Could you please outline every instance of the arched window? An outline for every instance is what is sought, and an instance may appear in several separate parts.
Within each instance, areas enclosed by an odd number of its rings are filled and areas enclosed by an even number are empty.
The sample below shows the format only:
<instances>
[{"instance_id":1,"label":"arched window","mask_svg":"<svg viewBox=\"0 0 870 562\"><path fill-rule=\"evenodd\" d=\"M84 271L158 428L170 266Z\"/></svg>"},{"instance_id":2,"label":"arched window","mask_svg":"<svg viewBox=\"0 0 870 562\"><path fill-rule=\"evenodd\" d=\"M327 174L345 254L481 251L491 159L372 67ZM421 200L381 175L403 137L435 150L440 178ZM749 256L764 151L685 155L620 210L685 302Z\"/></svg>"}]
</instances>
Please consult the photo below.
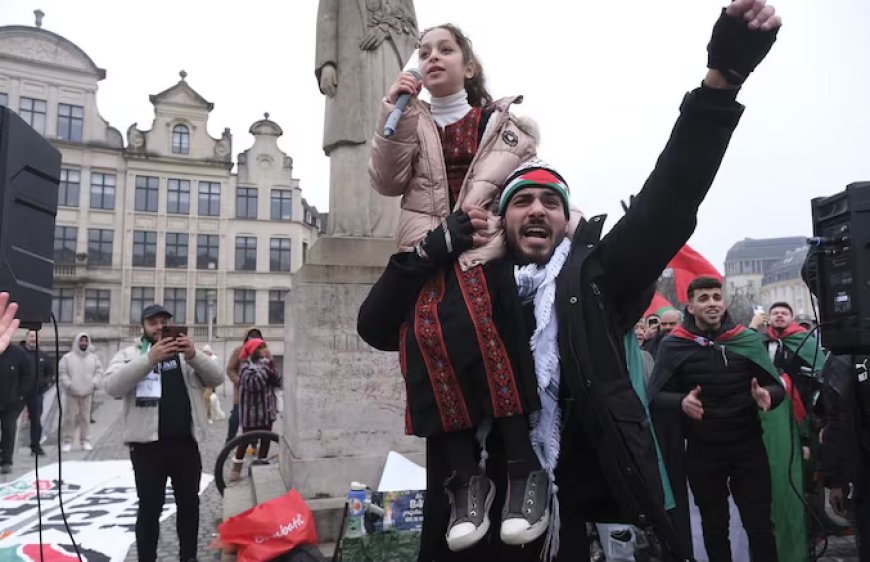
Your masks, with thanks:
<instances>
[{"instance_id":1,"label":"arched window","mask_svg":"<svg viewBox=\"0 0 870 562\"><path fill-rule=\"evenodd\" d=\"M178 154L189 154L190 138L189 128L181 124L173 126L172 139L172 152Z\"/></svg>"}]
</instances>

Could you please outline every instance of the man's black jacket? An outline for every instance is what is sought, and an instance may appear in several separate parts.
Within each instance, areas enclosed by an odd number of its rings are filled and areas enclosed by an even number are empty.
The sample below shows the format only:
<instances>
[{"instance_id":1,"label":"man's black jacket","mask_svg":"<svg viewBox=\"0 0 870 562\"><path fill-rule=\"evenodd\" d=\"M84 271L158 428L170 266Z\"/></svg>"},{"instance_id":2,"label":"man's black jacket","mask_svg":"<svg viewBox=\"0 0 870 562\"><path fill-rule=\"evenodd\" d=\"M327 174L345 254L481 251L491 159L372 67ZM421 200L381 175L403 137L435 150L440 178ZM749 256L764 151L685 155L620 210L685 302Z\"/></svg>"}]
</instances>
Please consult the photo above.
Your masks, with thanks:
<instances>
[{"instance_id":1,"label":"man's black jacket","mask_svg":"<svg viewBox=\"0 0 870 562\"><path fill-rule=\"evenodd\" d=\"M656 453L644 407L630 384L622 339L651 302L652 287L667 264L690 237L695 228L698 208L710 187L744 108L735 101L736 91L715 90L701 87L686 95L680 107L681 114L654 169L628 211L602 240L603 215L581 221L572 240L572 250L558 279L556 300L564 398L564 429L557 481L562 511L579 514L575 521L619 520L644 525L655 524L660 534L683 558L688 558L689 546L680 544L666 515ZM363 339L376 347L387 339L395 342L403 316L394 316L367 309L364 303L357 326ZM593 479L602 479L602 487L584 477L587 473L575 469L592 468ZM563 536L578 532L569 527L563 518ZM564 537L559 559L568 554Z\"/></svg>"},{"instance_id":2,"label":"man's black jacket","mask_svg":"<svg viewBox=\"0 0 870 562\"><path fill-rule=\"evenodd\" d=\"M34 350L29 350L26 346L26 342L22 341L19 345L27 356L31 366L31 370L34 380L31 392L43 393L54 384L55 377L54 363L51 359L50 356L41 349L39 349L38 353Z\"/></svg>"},{"instance_id":3,"label":"man's black jacket","mask_svg":"<svg viewBox=\"0 0 870 562\"><path fill-rule=\"evenodd\" d=\"M870 389L870 380L867 376L867 368L870 364L870 356L831 355L823 367L823 377L824 383L822 395L826 416L826 420L821 447L821 462L826 486L832 488L842 488L851 499L867 499L870 482L865 476L866 466L865 460L870 456Z\"/></svg>"},{"instance_id":4,"label":"man's black jacket","mask_svg":"<svg viewBox=\"0 0 870 562\"><path fill-rule=\"evenodd\" d=\"M0 411L18 411L21 407L23 398L31 387L33 383L31 366L24 351L18 345L9 345L4 353L0 354Z\"/></svg>"}]
</instances>

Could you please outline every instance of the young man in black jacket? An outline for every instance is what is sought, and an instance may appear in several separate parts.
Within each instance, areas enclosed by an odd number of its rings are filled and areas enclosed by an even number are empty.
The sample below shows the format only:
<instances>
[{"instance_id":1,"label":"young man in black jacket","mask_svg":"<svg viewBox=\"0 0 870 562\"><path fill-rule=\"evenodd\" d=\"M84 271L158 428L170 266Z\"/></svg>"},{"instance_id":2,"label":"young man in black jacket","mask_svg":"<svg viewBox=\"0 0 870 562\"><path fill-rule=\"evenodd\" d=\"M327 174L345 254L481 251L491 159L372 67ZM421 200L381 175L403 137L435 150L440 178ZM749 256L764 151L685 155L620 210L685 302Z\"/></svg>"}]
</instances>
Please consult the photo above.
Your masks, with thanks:
<instances>
[{"instance_id":1,"label":"young man in black jacket","mask_svg":"<svg viewBox=\"0 0 870 562\"><path fill-rule=\"evenodd\" d=\"M7 474L11 472L17 428L17 419L20 414L25 395L33 384L30 364L24 351L19 346L9 345L0 326L0 473ZM0 313L5 306L5 302L0 302Z\"/></svg>"},{"instance_id":2,"label":"young man in black jacket","mask_svg":"<svg viewBox=\"0 0 870 562\"><path fill-rule=\"evenodd\" d=\"M510 286L489 287L505 297L510 289L518 303L537 299L535 265L546 271L555 255L562 261L556 272L552 309L556 325L559 360L556 397L561 415L561 450L555 472L561 520L558 560L588 560L589 550L585 532L585 521L626 521L643 526L654 525L666 544L685 560L689 555L689 545L681 544L666 515L655 447L644 408L629 382L623 340L652 299L652 284L695 229L698 208L710 187L743 109L735 100L738 87L770 50L781 20L763 1L737 0L724 9L708 47L708 73L702 86L684 96L679 118L652 174L624 217L602 240L603 215L579 223L563 256L567 218L546 189L529 183L502 196L499 207L503 214L509 257L483 266L489 274L506 265L524 270L522 287L508 275ZM459 210L428 235L420 251L396 254L360 309L358 331L365 341L381 350L397 350L411 333L420 288L439 270L454 269L457 256L463 251L486 240L486 221L470 209L468 215ZM427 494L420 560L538 560L536 548L499 550L497 539L461 553L447 552L443 531L449 509L441 491L444 459L426 457L431 494ZM513 317L494 320L505 325L522 327L531 339L538 328L527 304ZM507 492L496 480L497 497L492 506L502 506L497 494ZM537 389L540 396L552 395L550 387ZM489 467L498 462L490 449ZM492 520L498 521L497 509L492 509ZM439 297L426 293L424 300Z\"/></svg>"},{"instance_id":3,"label":"young man in black jacket","mask_svg":"<svg viewBox=\"0 0 870 562\"><path fill-rule=\"evenodd\" d=\"M37 347L37 341L38 335L36 330L28 330L25 340L21 342L20 346L27 356L30 363L34 379L34 383L25 396L25 402L30 422L30 447L32 455L46 455L41 446L43 401L44 394L55 381L54 365L47 353Z\"/></svg>"},{"instance_id":4,"label":"young man in black jacket","mask_svg":"<svg viewBox=\"0 0 870 562\"><path fill-rule=\"evenodd\" d=\"M768 371L755 361L769 361L759 335L734 323L727 314L720 280L701 277L690 283L687 292L689 303L685 323L662 342L650 382L650 395L655 411L682 411L687 441L685 472L701 514L705 545L711 562L731 562L731 551L728 537L729 517L727 499L730 491L740 511L753 559L775 562L778 558L771 516L771 472L762 436L762 427L758 412L776 407L785 397L784 389L772 375L772 364ZM676 495L684 497L684 487L680 460L669 459L668 466L673 486L683 488ZM656 429L661 433L665 427L656 417ZM680 455L681 442L673 454Z\"/></svg>"}]
</instances>

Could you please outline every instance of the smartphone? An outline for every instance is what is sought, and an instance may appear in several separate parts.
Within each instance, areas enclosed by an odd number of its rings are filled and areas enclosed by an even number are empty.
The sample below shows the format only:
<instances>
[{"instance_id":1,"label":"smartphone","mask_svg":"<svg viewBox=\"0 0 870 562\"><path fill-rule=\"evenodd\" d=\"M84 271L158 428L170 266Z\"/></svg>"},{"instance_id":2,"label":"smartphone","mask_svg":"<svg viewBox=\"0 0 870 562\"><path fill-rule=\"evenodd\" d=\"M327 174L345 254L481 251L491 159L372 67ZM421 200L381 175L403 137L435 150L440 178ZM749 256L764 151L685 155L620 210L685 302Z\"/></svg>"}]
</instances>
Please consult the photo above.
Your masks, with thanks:
<instances>
[{"instance_id":1,"label":"smartphone","mask_svg":"<svg viewBox=\"0 0 870 562\"><path fill-rule=\"evenodd\" d=\"M765 313L765 311L764 307L759 305L754 305L753 310L754 314L761 314Z\"/></svg>"},{"instance_id":2,"label":"smartphone","mask_svg":"<svg viewBox=\"0 0 870 562\"><path fill-rule=\"evenodd\" d=\"M185 326L168 326L163 328L162 333L162 338L168 338L170 337L174 339L178 337L183 334L187 334L188 328Z\"/></svg>"}]
</instances>

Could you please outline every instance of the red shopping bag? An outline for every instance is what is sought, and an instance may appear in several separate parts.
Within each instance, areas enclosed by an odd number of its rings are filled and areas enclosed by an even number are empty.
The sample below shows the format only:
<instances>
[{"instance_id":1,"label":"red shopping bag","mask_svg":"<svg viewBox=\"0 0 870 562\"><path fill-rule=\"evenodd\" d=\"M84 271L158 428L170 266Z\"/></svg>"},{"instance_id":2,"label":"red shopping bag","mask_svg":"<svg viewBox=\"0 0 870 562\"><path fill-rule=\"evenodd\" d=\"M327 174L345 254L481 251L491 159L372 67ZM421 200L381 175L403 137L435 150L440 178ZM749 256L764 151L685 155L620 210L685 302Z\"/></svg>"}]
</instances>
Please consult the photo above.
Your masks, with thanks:
<instances>
[{"instance_id":1,"label":"red shopping bag","mask_svg":"<svg viewBox=\"0 0 870 562\"><path fill-rule=\"evenodd\" d=\"M295 489L291 489L287 494L258 505L223 522L218 528L221 541L226 544L238 545L238 562L267 562L303 544L318 544L312 512Z\"/></svg>"}]
</instances>

